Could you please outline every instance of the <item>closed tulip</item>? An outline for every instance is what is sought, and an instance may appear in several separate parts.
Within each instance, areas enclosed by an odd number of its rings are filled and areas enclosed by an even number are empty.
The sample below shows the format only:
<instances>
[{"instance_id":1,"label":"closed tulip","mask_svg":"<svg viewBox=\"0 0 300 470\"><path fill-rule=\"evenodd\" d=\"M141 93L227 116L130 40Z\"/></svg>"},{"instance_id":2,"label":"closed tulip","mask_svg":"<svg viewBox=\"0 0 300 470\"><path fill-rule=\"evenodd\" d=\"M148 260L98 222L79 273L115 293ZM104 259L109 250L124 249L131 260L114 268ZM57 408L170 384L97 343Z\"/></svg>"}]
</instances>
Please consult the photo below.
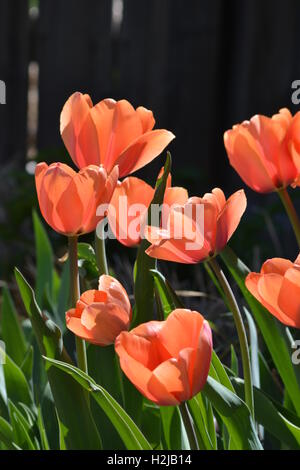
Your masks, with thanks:
<instances>
[{"instance_id":1,"label":"closed tulip","mask_svg":"<svg viewBox=\"0 0 300 470\"><path fill-rule=\"evenodd\" d=\"M98 290L89 290L83 293L77 302L76 307L69 310L66 314L66 324L68 329L72 331L75 335L91 343L101 346L105 346L113 343L120 332L129 328L131 317L131 305L127 293L119 281L112 277L107 275L102 275L99 280L99 285Z\"/></svg>"},{"instance_id":2,"label":"closed tulip","mask_svg":"<svg viewBox=\"0 0 300 470\"><path fill-rule=\"evenodd\" d=\"M170 211L166 230L155 227L146 227L145 232L145 236L152 245L145 251L149 256L160 259L182 263L192 264L200 262L210 258L221 252L235 231L246 208L246 198L243 190L237 191L227 201L222 189L216 188L211 193L207 193L201 198L197 197L193 197L188 200L186 204L179 208Z\"/></svg>"},{"instance_id":3,"label":"closed tulip","mask_svg":"<svg viewBox=\"0 0 300 470\"><path fill-rule=\"evenodd\" d=\"M35 175L36 187L40 209L43 216L47 222L55 231L68 236L74 236L90 232L95 230L97 223L101 221L101 217L96 216L97 207L101 204L108 204L118 181L118 169L116 166L108 176L104 168L93 165L91 165L78 172L76 172L67 165L60 163L54 163L49 166L45 163L39 163L36 168Z\"/></svg>"},{"instance_id":4,"label":"closed tulip","mask_svg":"<svg viewBox=\"0 0 300 470\"><path fill-rule=\"evenodd\" d=\"M147 212L154 195L154 189L143 180L133 177L127 177L122 182L118 182L109 206L108 215L110 226L114 234L119 241L126 246L131 247L139 244L143 235L143 226L146 221ZM188 200L188 193L184 188L176 187L171 187L171 179L169 179L164 198L161 218L162 222L167 219L167 215L170 208L174 205L178 204L182 205Z\"/></svg>"},{"instance_id":5,"label":"closed tulip","mask_svg":"<svg viewBox=\"0 0 300 470\"><path fill-rule=\"evenodd\" d=\"M155 120L151 111L143 107L139 107L135 110L131 104L125 100L116 101L112 99L104 99L94 106L89 96L76 92L66 101L61 114L61 136L71 157L79 169L91 164L98 165L102 164L109 173L115 165L119 165L120 177L127 175L146 165L159 155L175 136L169 131L162 129L153 130Z\"/></svg>"},{"instance_id":6,"label":"closed tulip","mask_svg":"<svg viewBox=\"0 0 300 470\"><path fill-rule=\"evenodd\" d=\"M127 377L144 396L158 405L176 405L190 399L202 389L206 382L210 366L212 350L212 334L208 322L197 312L184 309L177 309L172 312L165 321L152 321L140 325L129 332L122 332L118 337L115 343L115 349L120 359L121 368Z\"/></svg>"},{"instance_id":7,"label":"closed tulip","mask_svg":"<svg viewBox=\"0 0 300 470\"><path fill-rule=\"evenodd\" d=\"M297 164L298 153L297 155L298 142L295 143L295 137L297 134L298 121L300 116L293 118L288 109L281 109L278 113L271 118L261 115L254 116L250 120L234 126L224 134L224 142L230 163L246 184L254 190L261 193L266 193L284 188L293 183L298 177L300 169L300 163Z\"/></svg>"},{"instance_id":8,"label":"closed tulip","mask_svg":"<svg viewBox=\"0 0 300 470\"><path fill-rule=\"evenodd\" d=\"M250 273L246 279L246 286L253 296L273 315L282 323L291 327L300 328L300 254L294 263L286 259L276 258L268 260L263 264L260 273Z\"/></svg>"}]
</instances>

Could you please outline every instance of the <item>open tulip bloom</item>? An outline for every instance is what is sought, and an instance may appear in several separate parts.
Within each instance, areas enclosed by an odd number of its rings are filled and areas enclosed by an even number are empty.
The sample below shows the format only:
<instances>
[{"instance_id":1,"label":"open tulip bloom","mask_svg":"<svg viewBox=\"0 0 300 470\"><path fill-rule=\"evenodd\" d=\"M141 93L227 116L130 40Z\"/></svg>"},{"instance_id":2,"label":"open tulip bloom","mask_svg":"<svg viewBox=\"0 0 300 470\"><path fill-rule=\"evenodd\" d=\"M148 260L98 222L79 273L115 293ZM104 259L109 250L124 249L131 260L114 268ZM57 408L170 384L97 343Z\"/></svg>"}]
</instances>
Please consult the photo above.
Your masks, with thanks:
<instances>
[{"instance_id":1,"label":"open tulip bloom","mask_svg":"<svg viewBox=\"0 0 300 470\"><path fill-rule=\"evenodd\" d=\"M16 279L33 334L24 334L7 289L3 290L0 335L0 449L84 449L171 450L184 448L194 450L261 450L265 445L299 450L300 416L299 363L282 335L293 340L289 327L300 328L300 254L294 263L285 259L275 258L264 262L260 273L252 273L227 245L240 223L247 206L244 190L239 190L227 198L219 187L201 197L189 197L187 189L171 186L171 158L169 152L154 189L145 181L129 175L158 157L175 136L165 129L153 129L155 122L152 111L140 106L135 109L127 100L104 99L94 106L89 96L76 92L68 99L62 110L60 126L62 139L77 170L62 163L38 163L35 173L36 190L41 214L52 229L68 238L68 253L56 264L47 235L36 213L34 219L37 253L37 277L34 291L17 269ZM300 222L287 192L289 184L296 189L300 180L300 113L293 116L285 108L271 118L258 115L226 132L224 138L230 162L246 184L259 193L277 191L285 205L300 246ZM176 291L159 270L157 260L189 264L202 262L231 314L238 334L232 338L231 364L224 366L213 346L211 324L218 335L218 350L226 354L228 343L224 345L219 326L209 322L204 308L185 309L180 291ZM106 216L113 234L125 247L138 246L128 292L121 283L119 269L108 270L104 231ZM251 333L248 338L239 304L219 262L219 258L239 287ZM93 234L94 242L79 242L85 234ZM262 340L258 357L256 334ZM283 333L277 324L277 319L286 325ZM250 360L249 337L252 343ZM207 296L205 306L212 300Z\"/></svg>"},{"instance_id":2,"label":"open tulip bloom","mask_svg":"<svg viewBox=\"0 0 300 470\"><path fill-rule=\"evenodd\" d=\"M78 168L83 168L89 165L103 165L109 173L115 165L119 166L120 177L125 176L141 168L158 156L175 137L171 132L163 129L153 130L155 120L151 111L143 107L139 107L135 110L129 102L125 100L116 101L112 99L104 99L94 106L89 96L76 92L68 100L62 109L60 126L62 138L71 157Z\"/></svg>"},{"instance_id":3,"label":"open tulip bloom","mask_svg":"<svg viewBox=\"0 0 300 470\"><path fill-rule=\"evenodd\" d=\"M172 312L164 322L154 321L141 325L128 332L122 332L118 337L115 344L116 351L120 359L120 364L123 371L140 392L148 399L160 405L176 405L193 397L203 388L206 382L210 365L212 349L212 336L210 326L199 313L183 309L177 309Z\"/></svg>"}]
</instances>

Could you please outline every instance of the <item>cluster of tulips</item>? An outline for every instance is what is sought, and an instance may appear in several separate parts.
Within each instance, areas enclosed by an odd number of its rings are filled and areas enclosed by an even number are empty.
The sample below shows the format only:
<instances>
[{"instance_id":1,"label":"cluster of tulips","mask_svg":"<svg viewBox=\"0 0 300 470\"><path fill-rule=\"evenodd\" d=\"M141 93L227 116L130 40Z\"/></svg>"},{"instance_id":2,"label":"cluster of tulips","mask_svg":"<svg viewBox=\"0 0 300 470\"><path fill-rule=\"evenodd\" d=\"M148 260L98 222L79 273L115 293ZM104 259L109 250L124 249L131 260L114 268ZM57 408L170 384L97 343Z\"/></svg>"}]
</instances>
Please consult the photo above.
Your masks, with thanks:
<instances>
[{"instance_id":1,"label":"cluster of tulips","mask_svg":"<svg viewBox=\"0 0 300 470\"><path fill-rule=\"evenodd\" d=\"M70 375L80 383L86 382L89 393L99 390L88 375L87 348L114 345L122 378L126 377L137 390L137 396L161 410L164 427L166 422L163 408L178 405L190 448L206 448L204 430L213 448L216 431L223 424L232 435L228 448L262 448L255 421L265 425L264 419L256 415L253 381L253 365L250 360L249 341L240 309L218 260L222 259L237 282L262 334L291 402L295 416L299 415L299 388L289 352L284 356L279 349L284 334L273 317L289 327L300 328L300 260L270 259L263 264L260 273L250 273L227 245L238 226L247 206L244 190L237 191L227 199L219 187L201 197L189 197L186 188L172 187L169 154L154 188L144 181L130 175L159 156L175 136L167 130L153 129L155 122L152 112L143 107L133 108L129 101L105 99L94 106L89 96L76 92L68 100L62 109L60 127L62 139L78 171L62 163L40 163L36 166L35 179L40 210L47 223L57 232L67 237L69 242L68 260L70 271L70 306L65 315L66 326L75 336L77 369L62 348L51 355L43 339L40 348L46 359L50 385L56 402L58 396L50 373L54 368ZM294 188L300 183L300 112L293 117L286 108L271 118L259 115L225 132L224 141L230 163L249 187L260 193L277 192L285 206L300 246L300 223L287 190L290 185ZM238 399L237 386L233 386L230 369L223 366L213 351L212 332L209 322L198 312L186 309L170 285L157 269L156 260L188 264L203 263L217 286L233 316L238 335L243 371L242 390ZM117 278L109 274L105 251L104 224L107 220L115 238L127 247L137 247L138 253L134 271L134 304L133 309L128 294ZM100 276L97 289L86 289L84 280L79 283L78 264L78 237L95 231L95 258ZM247 422L243 432L233 417L217 402L227 394L235 395L239 405L247 410ZM17 277L24 302L37 335L37 321L24 291L24 280L19 273ZM155 224L151 215L151 206L162 203L161 216ZM123 432L116 420L111 419L125 444L129 429ZM217 415L212 427L207 422L211 404ZM99 368L110 368L110 363L99 363ZM283 356L290 362L285 366L280 362ZM64 416L58 406L58 414L63 422ZM201 206L201 224L197 210ZM45 314L41 313L39 320L45 320ZM192 404L197 402L199 406L196 411ZM87 409L90 398L86 397Z\"/></svg>"}]
</instances>

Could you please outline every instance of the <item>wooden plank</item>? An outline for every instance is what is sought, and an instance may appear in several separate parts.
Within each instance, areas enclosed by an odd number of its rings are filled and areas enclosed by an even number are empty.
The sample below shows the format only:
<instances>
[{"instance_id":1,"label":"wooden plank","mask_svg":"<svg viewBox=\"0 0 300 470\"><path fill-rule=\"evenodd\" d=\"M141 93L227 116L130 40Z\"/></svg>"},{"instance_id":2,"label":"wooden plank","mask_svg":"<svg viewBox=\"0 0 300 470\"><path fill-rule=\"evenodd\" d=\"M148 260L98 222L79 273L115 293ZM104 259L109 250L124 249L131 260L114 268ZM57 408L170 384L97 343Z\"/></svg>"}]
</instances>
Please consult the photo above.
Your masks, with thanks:
<instances>
[{"instance_id":1,"label":"wooden plank","mask_svg":"<svg viewBox=\"0 0 300 470\"><path fill-rule=\"evenodd\" d=\"M4 81L6 86L6 104L0 104L0 163L7 162L18 164L24 164L26 153L26 132L27 110L27 81L28 59L28 2L25 0L0 0L0 80Z\"/></svg>"},{"instance_id":2,"label":"wooden plank","mask_svg":"<svg viewBox=\"0 0 300 470\"><path fill-rule=\"evenodd\" d=\"M62 147L62 143L59 131L59 118L62 107L67 98L76 90L90 94L94 102L110 95L111 81L111 40L110 36L111 24L111 1L87 0L43 0L40 4L40 15L38 39L39 43L39 60L40 68L39 91L39 120L38 145L40 150Z\"/></svg>"}]
</instances>

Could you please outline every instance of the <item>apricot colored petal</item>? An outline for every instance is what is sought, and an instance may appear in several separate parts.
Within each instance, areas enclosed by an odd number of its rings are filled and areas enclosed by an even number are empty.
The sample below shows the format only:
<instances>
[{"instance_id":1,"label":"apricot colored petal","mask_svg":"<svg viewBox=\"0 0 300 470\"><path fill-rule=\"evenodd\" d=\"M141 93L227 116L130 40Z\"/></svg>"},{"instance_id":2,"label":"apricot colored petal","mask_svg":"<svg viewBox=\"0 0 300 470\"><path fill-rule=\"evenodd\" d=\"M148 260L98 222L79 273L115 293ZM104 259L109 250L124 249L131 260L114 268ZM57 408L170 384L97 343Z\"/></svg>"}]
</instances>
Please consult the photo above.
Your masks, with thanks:
<instances>
[{"instance_id":1,"label":"apricot colored petal","mask_svg":"<svg viewBox=\"0 0 300 470\"><path fill-rule=\"evenodd\" d=\"M77 336L88 341L89 342L94 343L94 338L91 332L89 331L82 325L80 317L78 317L72 312L76 309L70 309L66 314L66 325L69 330Z\"/></svg>"},{"instance_id":2,"label":"apricot colored petal","mask_svg":"<svg viewBox=\"0 0 300 470\"><path fill-rule=\"evenodd\" d=\"M148 132L152 130L155 124L155 120L152 111L141 106L136 109L137 114L140 118L142 125L142 132L144 133Z\"/></svg>"},{"instance_id":3,"label":"apricot colored petal","mask_svg":"<svg viewBox=\"0 0 300 470\"><path fill-rule=\"evenodd\" d=\"M293 266L293 263L289 260L281 258L274 258L266 261L262 266L261 270L261 274L268 274L272 273L281 275L283 276L287 270Z\"/></svg>"},{"instance_id":4,"label":"apricot colored petal","mask_svg":"<svg viewBox=\"0 0 300 470\"><path fill-rule=\"evenodd\" d=\"M187 399L190 395L190 390L187 372L182 361L180 364L176 359L172 358L163 362L154 369L148 384L148 389L156 399L156 403L163 406L173 406Z\"/></svg>"},{"instance_id":5,"label":"apricot colored petal","mask_svg":"<svg viewBox=\"0 0 300 470\"><path fill-rule=\"evenodd\" d=\"M107 297L109 303L116 303L126 311L129 318L131 314L131 305L126 291L119 281L115 278L111 276L105 274L100 276L99 281L99 286L98 284L99 291L103 291Z\"/></svg>"},{"instance_id":6,"label":"apricot colored petal","mask_svg":"<svg viewBox=\"0 0 300 470\"><path fill-rule=\"evenodd\" d=\"M154 194L154 189L142 180L134 177L128 177L123 180L122 183L119 183L114 192L108 211L108 219L112 230L117 239L126 246L133 246L139 243L141 238L140 229L141 224L150 204Z\"/></svg>"},{"instance_id":7,"label":"apricot colored petal","mask_svg":"<svg viewBox=\"0 0 300 470\"><path fill-rule=\"evenodd\" d=\"M117 159L115 163L119 165L120 177L125 176L141 168L150 162L162 152L175 137L172 133L166 130L161 130L157 129L146 133L140 136L125 149Z\"/></svg>"},{"instance_id":8,"label":"apricot colored petal","mask_svg":"<svg viewBox=\"0 0 300 470\"><path fill-rule=\"evenodd\" d=\"M118 335L124 330L128 329L129 325L129 318L127 312L122 309L118 305L106 303L92 303L83 310L81 317L81 323L92 335L94 343L105 346L113 343Z\"/></svg>"},{"instance_id":9,"label":"apricot colored petal","mask_svg":"<svg viewBox=\"0 0 300 470\"><path fill-rule=\"evenodd\" d=\"M88 115L89 115L92 104L90 97L81 93L76 92L67 100L62 110L60 118L60 132L65 145L74 163L80 168L87 165L78 143L78 139L84 123Z\"/></svg>"},{"instance_id":10,"label":"apricot colored petal","mask_svg":"<svg viewBox=\"0 0 300 470\"><path fill-rule=\"evenodd\" d=\"M204 318L197 312L186 309L175 309L168 317L159 333L159 339L161 343L171 356L176 358L181 350L190 347L194 349L198 347L200 337L200 333L203 325Z\"/></svg>"},{"instance_id":11,"label":"apricot colored petal","mask_svg":"<svg viewBox=\"0 0 300 470\"><path fill-rule=\"evenodd\" d=\"M128 333L123 331L117 338L115 344L115 350L119 357L120 361L120 365L122 370L128 378L143 395L150 400L154 401L155 397L149 392L148 387L148 383L151 377L151 371L141 362L140 362L129 355L124 345L127 339L131 341L132 332Z\"/></svg>"},{"instance_id":12,"label":"apricot colored petal","mask_svg":"<svg viewBox=\"0 0 300 470\"><path fill-rule=\"evenodd\" d=\"M105 100L94 107L93 118L98 130L99 142L101 158L101 163L106 167L109 173L114 165L118 163L117 159L122 152L134 141L142 134L142 124L138 114L128 101L122 100L115 102L111 100Z\"/></svg>"},{"instance_id":13,"label":"apricot colored petal","mask_svg":"<svg viewBox=\"0 0 300 470\"><path fill-rule=\"evenodd\" d=\"M80 302L84 303L86 305L97 302L107 302L108 300L108 296L106 292L99 290L86 290L80 297Z\"/></svg>"},{"instance_id":14,"label":"apricot colored petal","mask_svg":"<svg viewBox=\"0 0 300 470\"><path fill-rule=\"evenodd\" d=\"M277 318L283 323L289 326L293 326L295 322L284 313L280 308L278 304L278 300L280 291L282 286L283 277L277 274L268 274L260 277L258 281L258 292L263 300L263 305Z\"/></svg>"},{"instance_id":15,"label":"apricot colored petal","mask_svg":"<svg viewBox=\"0 0 300 470\"><path fill-rule=\"evenodd\" d=\"M241 124L224 133L224 142L231 166L234 168L246 184L256 191L261 193L273 191L276 189L276 167L263 159L262 151L249 132Z\"/></svg>"},{"instance_id":16,"label":"apricot colored petal","mask_svg":"<svg viewBox=\"0 0 300 470\"><path fill-rule=\"evenodd\" d=\"M247 204L247 200L243 189L235 193L227 200L225 205L222 211L219 215L217 222L216 239L216 252L220 251L224 248L231 237L237 228L240 222L241 218L244 213L246 209Z\"/></svg>"},{"instance_id":17,"label":"apricot colored petal","mask_svg":"<svg viewBox=\"0 0 300 470\"><path fill-rule=\"evenodd\" d=\"M278 298L278 305L281 310L291 321L290 325L295 327L300 328L300 269L290 268L286 272L283 278L281 287Z\"/></svg>"}]
</instances>

